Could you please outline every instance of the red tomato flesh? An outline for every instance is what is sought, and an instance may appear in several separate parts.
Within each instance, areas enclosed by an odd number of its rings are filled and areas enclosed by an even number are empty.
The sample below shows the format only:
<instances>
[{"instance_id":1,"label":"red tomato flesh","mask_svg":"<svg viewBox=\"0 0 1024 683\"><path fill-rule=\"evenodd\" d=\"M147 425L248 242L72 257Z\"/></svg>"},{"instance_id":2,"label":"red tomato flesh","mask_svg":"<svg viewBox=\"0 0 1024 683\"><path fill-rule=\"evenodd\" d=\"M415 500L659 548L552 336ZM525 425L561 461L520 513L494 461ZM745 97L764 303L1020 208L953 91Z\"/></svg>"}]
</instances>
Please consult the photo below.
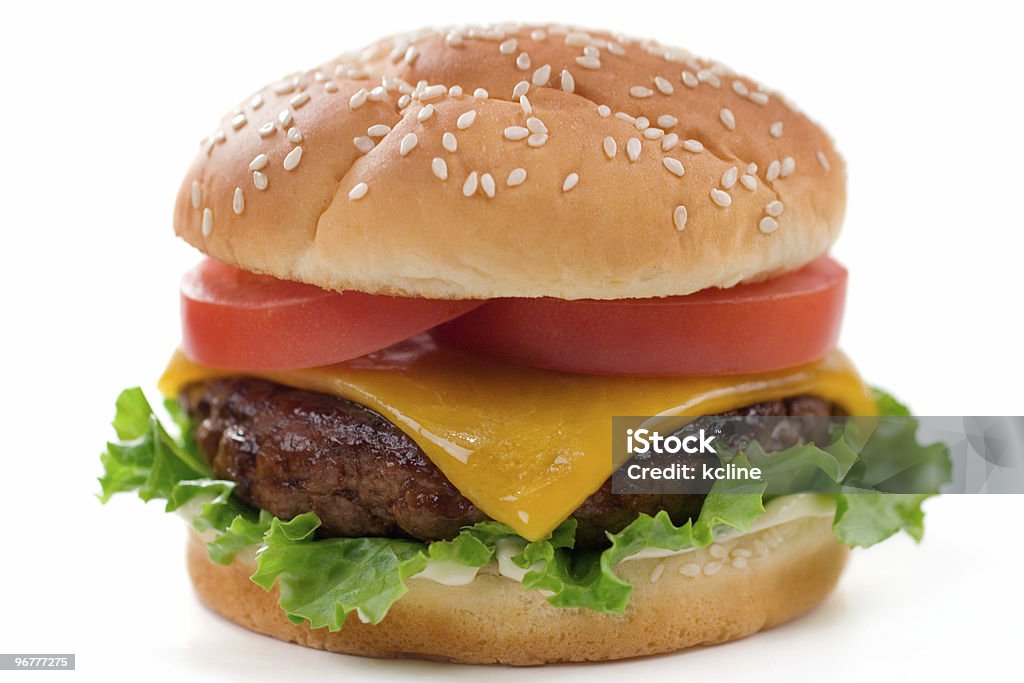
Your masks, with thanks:
<instances>
[{"instance_id":1,"label":"red tomato flesh","mask_svg":"<svg viewBox=\"0 0 1024 683\"><path fill-rule=\"evenodd\" d=\"M480 301L436 300L375 295L356 292L333 292L309 285L251 273L208 258L185 274L181 287L181 310L183 326L182 350L194 361L214 367L236 370L274 370L310 367L344 361L373 352L450 320L480 305Z\"/></svg>"},{"instance_id":2,"label":"red tomato flesh","mask_svg":"<svg viewBox=\"0 0 1024 683\"><path fill-rule=\"evenodd\" d=\"M764 282L740 285L727 289L707 289L687 296L623 300L495 299L431 332L443 344L523 364L580 373L631 375L706 375L763 372L801 365L821 358L836 344L843 310L847 271L829 257L823 257L801 269Z\"/></svg>"}]
</instances>

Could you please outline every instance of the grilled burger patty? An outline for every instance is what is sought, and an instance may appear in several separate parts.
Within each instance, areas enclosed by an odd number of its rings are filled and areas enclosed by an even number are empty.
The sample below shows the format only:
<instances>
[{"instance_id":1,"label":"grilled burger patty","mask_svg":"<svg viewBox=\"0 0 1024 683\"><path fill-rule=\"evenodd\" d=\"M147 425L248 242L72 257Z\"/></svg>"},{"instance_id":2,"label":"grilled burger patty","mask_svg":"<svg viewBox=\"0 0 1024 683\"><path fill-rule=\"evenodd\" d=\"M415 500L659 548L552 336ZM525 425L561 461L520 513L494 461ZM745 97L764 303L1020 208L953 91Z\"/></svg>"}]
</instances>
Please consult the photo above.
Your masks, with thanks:
<instances>
[{"instance_id":1,"label":"grilled burger patty","mask_svg":"<svg viewBox=\"0 0 1024 683\"><path fill-rule=\"evenodd\" d=\"M485 514L458 492L411 438L385 418L366 407L334 396L298 389L259 379L241 377L195 383L183 389L179 400L191 418L198 447L218 477L236 482L235 493L246 503L284 519L313 510L322 520L321 533L326 536L357 537L367 536L406 537L428 541L454 538L461 527L487 519ZM578 548L604 545L606 531L618 532L642 513L652 514L665 509L677 525L699 514L704 495L612 495L610 479L576 510ZM730 416L826 416L834 413L832 404L816 396L801 396L764 402L726 413ZM770 450L821 438L819 421L792 421L790 429L757 435L760 442Z\"/></svg>"}]
</instances>

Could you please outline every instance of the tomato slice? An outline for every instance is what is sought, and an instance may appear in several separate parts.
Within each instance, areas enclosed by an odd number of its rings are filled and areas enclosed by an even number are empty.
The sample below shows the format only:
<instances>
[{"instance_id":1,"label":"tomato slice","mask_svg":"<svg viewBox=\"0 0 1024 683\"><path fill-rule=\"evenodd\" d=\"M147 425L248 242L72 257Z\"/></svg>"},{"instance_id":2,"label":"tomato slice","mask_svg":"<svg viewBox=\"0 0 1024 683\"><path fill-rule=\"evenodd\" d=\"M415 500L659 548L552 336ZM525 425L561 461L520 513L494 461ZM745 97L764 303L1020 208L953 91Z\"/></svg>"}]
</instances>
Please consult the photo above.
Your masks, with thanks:
<instances>
[{"instance_id":1,"label":"tomato slice","mask_svg":"<svg viewBox=\"0 0 1024 683\"><path fill-rule=\"evenodd\" d=\"M519 363L572 372L631 375L711 375L769 371L796 366L822 358L836 343L843 310L847 274L843 266L824 256L804 268L761 283L739 285L728 289L708 289L690 295L653 299L609 300L497 299L431 332L441 343Z\"/></svg>"},{"instance_id":2,"label":"tomato slice","mask_svg":"<svg viewBox=\"0 0 1024 683\"><path fill-rule=\"evenodd\" d=\"M236 370L274 370L317 366L343 361L370 353L429 329L479 306L479 301L435 300L375 295L356 292L339 293L304 284L252 273L206 258L184 276L181 286L181 308L183 328L182 350L194 361L214 367Z\"/></svg>"}]
</instances>

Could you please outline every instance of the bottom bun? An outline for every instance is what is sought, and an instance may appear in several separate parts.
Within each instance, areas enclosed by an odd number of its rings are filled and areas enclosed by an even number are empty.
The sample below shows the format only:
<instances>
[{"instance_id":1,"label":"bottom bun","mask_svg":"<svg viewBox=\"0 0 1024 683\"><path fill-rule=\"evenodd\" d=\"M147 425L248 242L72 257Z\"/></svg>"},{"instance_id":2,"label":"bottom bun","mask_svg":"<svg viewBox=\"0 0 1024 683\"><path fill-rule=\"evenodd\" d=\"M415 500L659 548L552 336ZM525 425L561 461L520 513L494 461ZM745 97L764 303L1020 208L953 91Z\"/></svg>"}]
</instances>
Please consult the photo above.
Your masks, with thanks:
<instances>
[{"instance_id":1,"label":"bottom bun","mask_svg":"<svg viewBox=\"0 0 1024 683\"><path fill-rule=\"evenodd\" d=\"M697 645L715 644L738 639L797 617L822 601L834 587L850 551L833 537L830 517L804 517L702 549L665 557L628 560L617 566L617 573L635 586L628 609L621 615L552 607L538 591L528 591L509 578L484 570L467 586L447 586L425 579L409 579L409 589L379 625L362 624L353 613L338 632L292 624L278 606L276 589L268 593L248 579L254 566L238 560L228 567L212 563L201 540L194 533L188 547L188 567L198 595L208 607L237 624L275 638L333 652L378 657L413 657L467 663L533 665L554 662L614 660L675 651Z\"/></svg>"}]
</instances>

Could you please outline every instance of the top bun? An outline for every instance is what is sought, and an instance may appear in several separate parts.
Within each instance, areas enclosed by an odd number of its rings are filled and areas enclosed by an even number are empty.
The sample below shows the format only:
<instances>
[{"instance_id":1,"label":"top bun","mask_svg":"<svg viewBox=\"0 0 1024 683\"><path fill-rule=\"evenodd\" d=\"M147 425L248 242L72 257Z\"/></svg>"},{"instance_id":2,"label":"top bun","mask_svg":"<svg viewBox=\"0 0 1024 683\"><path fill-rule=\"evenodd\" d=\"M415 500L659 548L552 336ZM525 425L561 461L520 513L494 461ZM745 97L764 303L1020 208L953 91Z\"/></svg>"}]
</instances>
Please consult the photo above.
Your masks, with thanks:
<instances>
[{"instance_id":1,"label":"top bun","mask_svg":"<svg viewBox=\"0 0 1024 683\"><path fill-rule=\"evenodd\" d=\"M825 132L777 94L723 66L650 41L559 26L502 25L416 32L385 39L262 89L234 109L205 141L179 192L175 210L175 232L202 251L247 270L333 289L439 298L549 297L607 299L677 295L771 277L804 265L827 251L837 237L845 207L844 165Z\"/></svg>"}]
</instances>

